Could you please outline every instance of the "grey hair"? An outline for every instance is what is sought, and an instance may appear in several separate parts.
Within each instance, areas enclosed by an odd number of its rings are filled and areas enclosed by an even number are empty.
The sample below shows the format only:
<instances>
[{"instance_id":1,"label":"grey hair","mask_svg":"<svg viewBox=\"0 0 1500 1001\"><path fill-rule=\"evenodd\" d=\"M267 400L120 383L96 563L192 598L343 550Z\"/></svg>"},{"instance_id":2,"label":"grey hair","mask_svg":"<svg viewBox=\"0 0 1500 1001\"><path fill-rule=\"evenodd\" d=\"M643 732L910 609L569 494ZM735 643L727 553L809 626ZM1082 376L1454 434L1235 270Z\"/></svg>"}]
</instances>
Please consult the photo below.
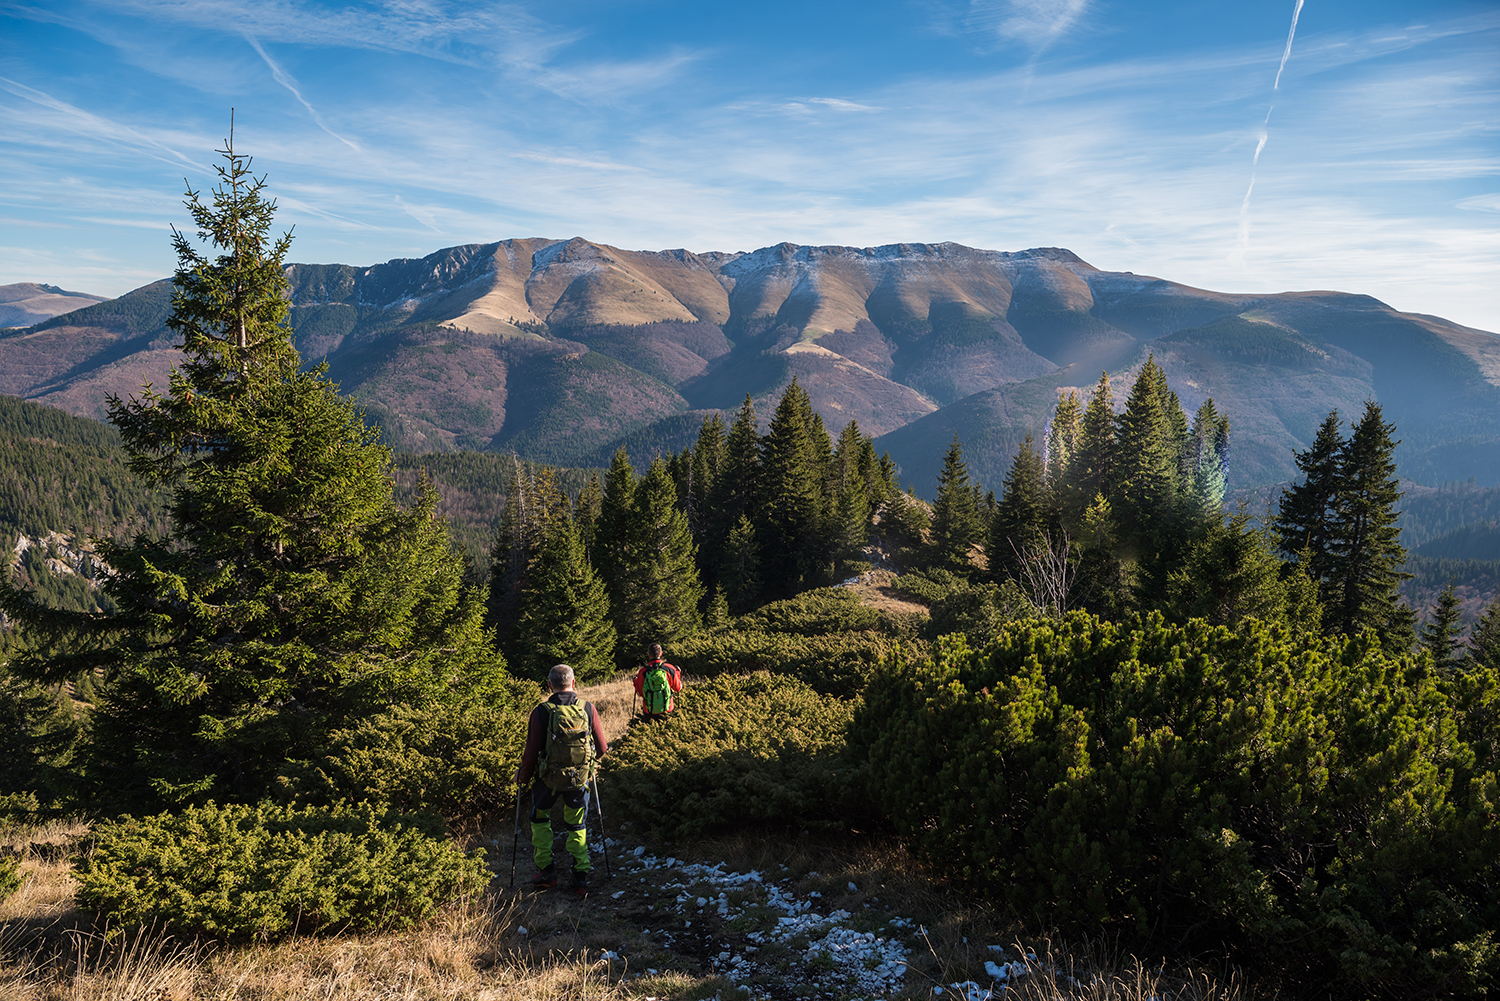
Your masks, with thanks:
<instances>
[{"instance_id":1,"label":"grey hair","mask_svg":"<svg viewBox=\"0 0 1500 1001\"><path fill-rule=\"evenodd\" d=\"M574 668L566 664L557 664L550 669L548 677L549 687L556 691L564 690L573 685L575 678Z\"/></svg>"}]
</instances>

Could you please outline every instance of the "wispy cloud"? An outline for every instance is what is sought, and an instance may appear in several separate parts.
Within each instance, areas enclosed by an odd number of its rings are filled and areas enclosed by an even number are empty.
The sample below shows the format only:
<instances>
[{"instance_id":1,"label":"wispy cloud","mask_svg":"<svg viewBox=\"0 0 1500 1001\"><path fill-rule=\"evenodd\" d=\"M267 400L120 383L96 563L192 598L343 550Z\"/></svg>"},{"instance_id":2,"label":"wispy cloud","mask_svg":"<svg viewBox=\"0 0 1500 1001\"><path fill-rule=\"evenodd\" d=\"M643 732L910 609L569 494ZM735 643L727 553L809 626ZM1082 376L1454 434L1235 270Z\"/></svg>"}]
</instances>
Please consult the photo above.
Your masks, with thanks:
<instances>
[{"instance_id":1,"label":"wispy cloud","mask_svg":"<svg viewBox=\"0 0 1500 1001\"><path fill-rule=\"evenodd\" d=\"M1091 7L1092 0L970 0L970 8L966 21L969 30L994 33L1003 39L1018 41L1039 53L1078 26Z\"/></svg>"},{"instance_id":2,"label":"wispy cloud","mask_svg":"<svg viewBox=\"0 0 1500 1001\"><path fill-rule=\"evenodd\" d=\"M0 88L33 104L55 113L55 124L70 131L130 146L142 151L153 158L177 165L197 166L193 161L154 137L123 124L86 111L41 91L5 77L0 77Z\"/></svg>"},{"instance_id":3,"label":"wispy cloud","mask_svg":"<svg viewBox=\"0 0 1500 1001\"><path fill-rule=\"evenodd\" d=\"M356 152L361 151L355 143L332 130L326 123L321 115L303 95L297 82L281 65L274 60L255 37L247 34L245 38L270 69L276 82L288 90L307 111L318 126L327 134L343 143Z\"/></svg>"}]
</instances>

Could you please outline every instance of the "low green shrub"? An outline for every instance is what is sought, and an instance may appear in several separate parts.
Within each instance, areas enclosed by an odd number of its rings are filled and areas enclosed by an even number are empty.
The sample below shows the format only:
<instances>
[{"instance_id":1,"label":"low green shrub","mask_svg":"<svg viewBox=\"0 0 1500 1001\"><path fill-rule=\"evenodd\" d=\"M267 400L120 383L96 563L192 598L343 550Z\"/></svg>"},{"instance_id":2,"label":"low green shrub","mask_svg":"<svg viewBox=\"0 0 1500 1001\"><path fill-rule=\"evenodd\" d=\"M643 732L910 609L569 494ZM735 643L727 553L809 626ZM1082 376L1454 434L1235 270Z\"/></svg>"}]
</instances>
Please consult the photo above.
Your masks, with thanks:
<instances>
[{"instance_id":1,"label":"low green shrub","mask_svg":"<svg viewBox=\"0 0 1500 1001\"><path fill-rule=\"evenodd\" d=\"M969 581L947 569L934 568L923 570L914 570L897 576L890 585L891 591L918 602L929 605L953 594L972 591Z\"/></svg>"},{"instance_id":2,"label":"low green shrub","mask_svg":"<svg viewBox=\"0 0 1500 1001\"><path fill-rule=\"evenodd\" d=\"M327 754L314 761L288 763L278 781L281 799L300 805L326 806L366 802L401 813L436 813L453 823L486 816L515 797L514 776L524 745L527 714L541 696L534 682L510 681L505 691L487 699L434 699L418 705L399 703L352 726L329 734Z\"/></svg>"},{"instance_id":3,"label":"low green shrub","mask_svg":"<svg viewBox=\"0 0 1500 1001\"><path fill-rule=\"evenodd\" d=\"M838 632L879 630L883 624L880 613L865 603L853 592L847 589L830 587L811 590L789 599L771 602L737 619L733 627L740 631L792 633L807 636L818 636Z\"/></svg>"},{"instance_id":4,"label":"low green shrub","mask_svg":"<svg viewBox=\"0 0 1500 1001\"><path fill-rule=\"evenodd\" d=\"M22 883L22 877L19 871L20 865L18 860L10 857L0 857L0 902L4 901L19 889Z\"/></svg>"},{"instance_id":5,"label":"low green shrub","mask_svg":"<svg viewBox=\"0 0 1500 1001\"><path fill-rule=\"evenodd\" d=\"M873 675L850 733L851 749L866 762L870 794L923 855L992 891L1000 902L1070 931L1097 933L1101 925L1128 940L1184 950L1219 949L1322 994L1481 995L1500 980L1500 783L1482 748L1493 747L1494 716L1473 685L1436 676L1425 658L1388 658L1373 638L1318 640L1248 619L1233 631L1196 621L1169 627L1159 615L1113 624L1076 612L1064 619L1011 624L982 650L970 650L960 634L940 640L927 660L892 659Z\"/></svg>"},{"instance_id":6,"label":"low green shrub","mask_svg":"<svg viewBox=\"0 0 1500 1001\"><path fill-rule=\"evenodd\" d=\"M820 636L807 636L792 633L729 631L713 634L702 634L679 644L674 655L675 663L689 674L708 677L731 673L741 674L762 671L791 676L804 682L820 693L843 698L857 694L863 687L869 675L895 641L876 633L837 633Z\"/></svg>"},{"instance_id":7,"label":"low green shrub","mask_svg":"<svg viewBox=\"0 0 1500 1001\"><path fill-rule=\"evenodd\" d=\"M844 757L845 733L856 703L831 698L793 678L762 673L743 677L721 678L683 690L675 717L657 722L635 724L604 761L610 798L620 812L662 837L685 837L752 824L794 828L843 825L858 802L860 783Z\"/></svg>"},{"instance_id":8,"label":"low green shrub","mask_svg":"<svg viewBox=\"0 0 1500 1001\"><path fill-rule=\"evenodd\" d=\"M156 921L184 932L232 939L271 938L291 933L348 927L358 929L406 927L431 915L441 903L462 894L481 892L488 881L480 853L467 857L444 837L441 824L433 819L380 812L366 805L332 810L259 804L217 806L211 803L172 814L113 820L97 825L76 862L79 903L100 913L116 926Z\"/></svg>"}]
</instances>

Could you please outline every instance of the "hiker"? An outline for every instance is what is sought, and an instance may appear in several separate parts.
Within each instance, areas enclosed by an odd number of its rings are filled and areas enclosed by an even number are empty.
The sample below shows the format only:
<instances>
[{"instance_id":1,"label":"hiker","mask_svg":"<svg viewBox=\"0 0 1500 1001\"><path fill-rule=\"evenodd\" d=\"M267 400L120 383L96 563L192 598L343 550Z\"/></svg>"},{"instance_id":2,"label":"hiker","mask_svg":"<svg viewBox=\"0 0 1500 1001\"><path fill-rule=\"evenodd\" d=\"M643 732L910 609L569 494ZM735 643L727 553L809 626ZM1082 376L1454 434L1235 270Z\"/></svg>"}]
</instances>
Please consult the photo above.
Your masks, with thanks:
<instances>
[{"instance_id":1,"label":"hiker","mask_svg":"<svg viewBox=\"0 0 1500 1001\"><path fill-rule=\"evenodd\" d=\"M674 694L681 691L683 686L680 670L663 659L663 650L660 644L652 644L648 650L649 661L640 668L634 680L635 692L642 698L642 718L648 721L666 717L676 710Z\"/></svg>"},{"instance_id":2,"label":"hiker","mask_svg":"<svg viewBox=\"0 0 1500 1001\"><path fill-rule=\"evenodd\" d=\"M550 669L547 685L551 695L530 713L525 748L515 779L519 789L534 778L531 790L531 826L534 857L538 872L531 884L540 890L557 886L558 877L553 857L552 807L561 799L565 850L573 857L570 888L580 896L586 896L591 865L587 844L586 821L590 783L597 760L609 750L599 715L593 703L580 702L574 690L575 676L571 666L559 663Z\"/></svg>"}]
</instances>

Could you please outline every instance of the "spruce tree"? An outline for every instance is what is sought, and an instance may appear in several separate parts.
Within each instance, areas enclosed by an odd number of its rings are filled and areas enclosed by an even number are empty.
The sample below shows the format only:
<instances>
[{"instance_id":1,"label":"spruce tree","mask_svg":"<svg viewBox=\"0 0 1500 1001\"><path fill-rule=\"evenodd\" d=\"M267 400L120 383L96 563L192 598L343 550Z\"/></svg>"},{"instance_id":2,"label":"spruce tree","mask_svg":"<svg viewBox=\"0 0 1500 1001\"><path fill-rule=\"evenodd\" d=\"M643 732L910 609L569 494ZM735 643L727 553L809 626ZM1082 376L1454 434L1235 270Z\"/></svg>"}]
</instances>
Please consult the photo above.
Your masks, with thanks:
<instances>
[{"instance_id":1,"label":"spruce tree","mask_svg":"<svg viewBox=\"0 0 1500 1001\"><path fill-rule=\"evenodd\" d=\"M1183 474L1188 490L1188 507L1191 519L1199 523L1217 523L1221 520L1224 495L1226 491L1229 447L1229 422L1227 416L1220 413L1210 397L1196 412L1184 455Z\"/></svg>"},{"instance_id":2,"label":"spruce tree","mask_svg":"<svg viewBox=\"0 0 1500 1001\"><path fill-rule=\"evenodd\" d=\"M1180 414L1181 409L1153 357L1149 358L1136 380L1119 421L1115 453L1117 457L1114 492L1109 496L1120 526L1122 541L1144 557L1153 557L1176 527L1179 455L1173 407Z\"/></svg>"},{"instance_id":3,"label":"spruce tree","mask_svg":"<svg viewBox=\"0 0 1500 1001\"><path fill-rule=\"evenodd\" d=\"M986 548L991 576L998 584L1007 579L1019 579L1020 566L1027 556L1045 544L1049 526L1050 497L1047 489L1044 459L1034 449L1032 437L1028 434L1019 449L1006 476L1002 495L990 524Z\"/></svg>"},{"instance_id":4,"label":"spruce tree","mask_svg":"<svg viewBox=\"0 0 1500 1001\"><path fill-rule=\"evenodd\" d=\"M727 445L727 432L722 416L716 412L704 420L696 443L692 450L691 494L685 506L698 549L700 577L705 580L715 580L726 531L722 519L714 509L715 501L720 492L718 484L722 475Z\"/></svg>"},{"instance_id":5,"label":"spruce tree","mask_svg":"<svg viewBox=\"0 0 1500 1001\"><path fill-rule=\"evenodd\" d=\"M1070 498L1067 488L1069 470L1078 452L1082 430L1082 405L1076 392L1071 391L1059 400L1046 432L1046 481L1054 497L1053 501L1059 512L1074 511L1074 516L1085 507L1082 502Z\"/></svg>"},{"instance_id":6,"label":"spruce tree","mask_svg":"<svg viewBox=\"0 0 1500 1001\"><path fill-rule=\"evenodd\" d=\"M697 573L696 552L685 514L678 506L676 492L665 461L658 456L636 489L630 526L630 562L622 571L619 602L612 607L620 642L620 661L626 664L641 656L649 643L671 644L697 631L700 626L698 607L704 592Z\"/></svg>"},{"instance_id":7,"label":"spruce tree","mask_svg":"<svg viewBox=\"0 0 1500 1001\"><path fill-rule=\"evenodd\" d=\"M1116 453L1115 415L1113 409L1113 397L1108 375L1105 371L1096 385L1082 417L1076 452L1069 464L1064 478L1066 503L1064 517L1067 524L1076 524L1099 495L1111 499L1115 477Z\"/></svg>"},{"instance_id":8,"label":"spruce tree","mask_svg":"<svg viewBox=\"0 0 1500 1001\"><path fill-rule=\"evenodd\" d=\"M842 563L861 560L868 541L870 517L869 487L865 477L866 462L862 461L869 441L861 432L856 422L852 419L840 433L833 459L833 474L830 485L834 498L826 534L834 560Z\"/></svg>"},{"instance_id":9,"label":"spruce tree","mask_svg":"<svg viewBox=\"0 0 1500 1001\"><path fill-rule=\"evenodd\" d=\"M1337 411L1333 410L1321 423L1312 446L1294 456L1295 463L1305 476L1304 481L1283 491L1275 524L1281 551L1286 558L1304 563L1309 577L1319 586L1319 602L1326 607L1332 605L1334 574L1333 540L1335 535L1335 506L1342 480L1341 461L1345 444Z\"/></svg>"},{"instance_id":10,"label":"spruce tree","mask_svg":"<svg viewBox=\"0 0 1500 1001\"><path fill-rule=\"evenodd\" d=\"M1168 589L1168 612L1179 621L1200 617L1215 625L1234 625L1247 618L1275 621L1287 621L1293 596L1283 576L1273 537L1253 526L1249 515L1243 507L1227 520L1221 516L1191 548L1180 566L1169 574Z\"/></svg>"},{"instance_id":11,"label":"spruce tree","mask_svg":"<svg viewBox=\"0 0 1500 1001\"><path fill-rule=\"evenodd\" d=\"M1500 675L1500 596L1489 603L1484 613L1471 631L1466 650L1465 669L1472 671L1487 671Z\"/></svg>"},{"instance_id":12,"label":"spruce tree","mask_svg":"<svg viewBox=\"0 0 1500 1001\"><path fill-rule=\"evenodd\" d=\"M626 449L622 445L616 452L606 476L600 511L595 530L595 567L604 581L612 604L618 613L625 600L625 577L636 558L634 525L635 518L636 479ZM624 634L617 617L617 631Z\"/></svg>"},{"instance_id":13,"label":"spruce tree","mask_svg":"<svg viewBox=\"0 0 1500 1001\"><path fill-rule=\"evenodd\" d=\"M1332 599L1328 605L1325 626L1350 636L1367 627L1374 629L1391 652L1407 653L1415 639L1413 615L1400 601L1399 584L1412 576L1402 569L1407 554L1399 539L1397 503L1402 495L1392 453L1399 442L1391 437L1395 425L1384 423L1380 405L1370 400L1340 453L1338 487L1334 500L1334 533L1329 548L1334 564Z\"/></svg>"},{"instance_id":14,"label":"spruce tree","mask_svg":"<svg viewBox=\"0 0 1500 1001\"><path fill-rule=\"evenodd\" d=\"M1459 668L1463 661L1463 646L1460 639L1462 614L1454 583L1450 582L1440 594L1429 622L1423 626L1420 636L1421 646L1431 654L1435 668L1448 674Z\"/></svg>"},{"instance_id":15,"label":"spruce tree","mask_svg":"<svg viewBox=\"0 0 1500 1001\"><path fill-rule=\"evenodd\" d=\"M172 373L165 395L149 388L127 401L110 398L110 411L137 475L173 490L171 534L102 545L101 554L115 572L102 585L119 610L110 615L72 615L38 609L28 596L0 584L0 602L43 642L11 667L39 678L101 668L108 682L91 717L92 737L86 767L91 811L151 811L189 802L258 800L326 753L332 733L402 703L413 706L496 697L502 663L485 638L481 596L465 585L463 563L433 511L437 497L427 488L414 509L404 512L393 502L388 450L320 369L301 373L286 318L286 281L280 265L289 239L268 240L274 206L230 142L211 208L190 190L187 203L203 240L224 253L212 260L177 233L178 266L170 328L183 333L188 361Z\"/></svg>"},{"instance_id":16,"label":"spruce tree","mask_svg":"<svg viewBox=\"0 0 1500 1001\"><path fill-rule=\"evenodd\" d=\"M753 523L747 515L741 514L726 539L720 573L721 587L731 611L741 614L755 607L761 591L759 564L760 556Z\"/></svg>"},{"instance_id":17,"label":"spruce tree","mask_svg":"<svg viewBox=\"0 0 1500 1001\"><path fill-rule=\"evenodd\" d=\"M819 547L818 532L821 526L823 469L815 463L819 451L812 439L811 404L795 376L783 393L762 444L760 510L755 529L761 552L761 576L764 587L773 593L785 595L800 590L804 580L815 571L814 553Z\"/></svg>"},{"instance_id":18,"label":"spruce tree","mask_svg":"<svg viewBox=\"0 0 1500 1001\"><path fill-rule=\"evenodd\" d=\"M602 509L603 491L597 473L592 473L588 482L580 493L574 505L572 514L586 557L592 566L595 560L594 549L597 532L597 524Z\"/></svg>"},{"instance_id":19,"label":"spruce tree","mask_svg":"<svg viewBox=\"0 0 1500 1001\"><path fill-rule=\"evenodd\" d=\"M580 681L595 681L606 677L613 671L616 637L604 584L587 561L577 527L571 518L561 517L550 522L528 572L528 587L521 603L512 669L521 676L542 680L552 665L565 662L573 667Z\"/></svg>"},{"instance_id":20,"label":"spruce tree","mask_svg":"<svg viewBox=\"0 0 1500 1001\"><path fill-rule=\"evenodd\" d=\"M980 518L975 492L959 439L956 433L945 455L944 465L939 474L931 524L931 542L929 560L933 565L964 575L971 574L970 551L973 545L984 540L984 527Z\"/></svg>"}]
</instances>

